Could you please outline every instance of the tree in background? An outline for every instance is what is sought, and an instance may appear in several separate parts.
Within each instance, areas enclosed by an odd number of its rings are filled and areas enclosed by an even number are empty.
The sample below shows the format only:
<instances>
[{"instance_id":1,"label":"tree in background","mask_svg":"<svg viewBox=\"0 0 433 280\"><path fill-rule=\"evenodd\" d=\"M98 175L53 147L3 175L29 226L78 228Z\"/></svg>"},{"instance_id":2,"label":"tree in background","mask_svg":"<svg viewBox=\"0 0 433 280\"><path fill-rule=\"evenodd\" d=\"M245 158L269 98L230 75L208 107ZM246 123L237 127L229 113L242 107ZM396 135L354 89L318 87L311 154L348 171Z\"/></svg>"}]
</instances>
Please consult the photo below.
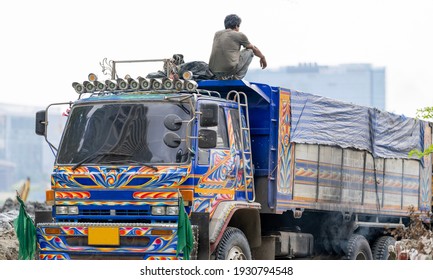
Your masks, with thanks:
<instances>
[{"instance_id":1,"label":"tree in background","mask_svg":"<svg viewBox=\"0 0 433 280\"><path fill-rule=\"evenodd\" d=\"M419 109L417 110L416 117L420 119L428 121L432 121L433 119L433 107L424 107L426 108ZM423 151L418 151L420 150L415 149L409 152L409 156L416 155L420 158L426 155L433 153L433 144L432 144Z\"/></svg>"},{"instance_id":2,"label":"tree in background","mask_svg":"<svg viewBox=\"0 0 433 280\"><path fill-rule=\"evenodd\" d=\"M425 120L433 120L433 107L425 107L425 108L417 110L417 115L416 113L417 118Z\"/></svg>"}]
</instances>

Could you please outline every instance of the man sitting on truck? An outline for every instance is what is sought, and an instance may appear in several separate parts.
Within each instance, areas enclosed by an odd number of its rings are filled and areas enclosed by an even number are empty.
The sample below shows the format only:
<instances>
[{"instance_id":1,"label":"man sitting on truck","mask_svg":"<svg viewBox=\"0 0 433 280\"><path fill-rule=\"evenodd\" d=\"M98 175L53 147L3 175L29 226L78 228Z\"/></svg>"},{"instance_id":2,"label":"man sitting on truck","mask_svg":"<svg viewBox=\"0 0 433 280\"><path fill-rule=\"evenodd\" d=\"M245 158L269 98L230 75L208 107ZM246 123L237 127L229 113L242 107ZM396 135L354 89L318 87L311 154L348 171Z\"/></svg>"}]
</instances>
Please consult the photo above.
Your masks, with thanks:
<instances>
[{"instance_id":1,"label":"man sitting on truck","mask_svg":"<svg viewBox=\"0 0 433 280\"><path fill-rule=\"evenodd\" d=\"M230 14L224 19L225 30L216 31L214 38L209 64L209 68L215 75L217 79L224 80L234 79L239 80L245 76L254 55L260 58L260 65L263 69L267 67L267 63L265 57L257 47L250 43L246 35L239 31L241 22L241 18L234 14ZM242 45L244 49L240 50Z\"/></svg>"}]
</instances>

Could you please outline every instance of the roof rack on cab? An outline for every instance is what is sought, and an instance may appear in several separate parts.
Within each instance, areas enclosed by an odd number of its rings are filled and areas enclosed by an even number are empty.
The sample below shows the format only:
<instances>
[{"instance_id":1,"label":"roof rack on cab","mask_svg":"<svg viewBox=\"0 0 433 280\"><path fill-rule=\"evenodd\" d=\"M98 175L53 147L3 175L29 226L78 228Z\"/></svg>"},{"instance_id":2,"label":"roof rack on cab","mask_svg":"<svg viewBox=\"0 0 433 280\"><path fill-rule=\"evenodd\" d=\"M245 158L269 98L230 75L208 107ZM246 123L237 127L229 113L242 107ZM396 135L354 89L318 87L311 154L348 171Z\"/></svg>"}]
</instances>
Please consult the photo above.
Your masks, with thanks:
<instances>
[{"instance_id":1,"label":"roof rack on cab","mask_svg":"<svg viewBox=\"0 0 433 280\"><path fill-rule=\"evenodd\" d=\"M131 60L115 61L104 58L100 65L102 68L102 73L111 77L103 81L99 81L97 75L93 73L90 73L87 80L81 83L73 81L72 86L78 94L89 93L104 94L108 92L124 92L145 91L178 90L195 91L197 88L197 82L192 80L193 76L192 72L188 71L183 73L181 78L177 73L177 68L172 59L160 59L138 60ZM149 78L139 76L134 79L128 74L123 78L119 77L116 70L116 65L120 63L146 63L149 62L163 62L164 72L166 76L162 77Z\"/></svg>"}]
</instances>

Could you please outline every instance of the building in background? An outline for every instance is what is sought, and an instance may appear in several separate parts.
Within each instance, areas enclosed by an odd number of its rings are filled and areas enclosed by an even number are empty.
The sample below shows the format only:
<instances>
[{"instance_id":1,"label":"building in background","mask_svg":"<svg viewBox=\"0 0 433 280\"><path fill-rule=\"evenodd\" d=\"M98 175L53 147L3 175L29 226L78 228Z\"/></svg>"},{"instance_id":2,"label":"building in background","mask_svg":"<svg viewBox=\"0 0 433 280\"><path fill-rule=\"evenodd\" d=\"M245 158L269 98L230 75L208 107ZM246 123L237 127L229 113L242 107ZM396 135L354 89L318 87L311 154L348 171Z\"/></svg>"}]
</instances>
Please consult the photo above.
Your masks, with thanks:
<instances>
[{"instance_id":1,"label":"building in background","mask_svg":"<svg viewBox=\"0 0 433 280\"><path fill-rule=\"evenodd\" d=\"M275 70L267 69L263 70L259 69L250 69L245 78L249 81L269 84L275 86L281 86L290 89L305 92L366 106L373 107L383 110L386 108L385 87L385 67L374 67L370 64L343 64L335 66L322 66L315 63L304 63L297 66L288 66Z\"/></svg>"},{"instance_id":2,"label":"building in background","mask_svg":"<svg viewBox=\"0 0 433 280\"><path fill-rule=\"evenodd\" d=\"M0 184L0 190L6 190L13 184L21 179L29 178L29 173L33 173L35 177L42 175L43 141L44 140L34 134L34 126L35 122L34 118L36 109L31 107L6 104L0 104L0 173L2 177Z\"/></svg>"},{"instance_id":3,"label":"building in background","mask_svg":"<svg viewBox=\"0 0 433 280\"><path fill-rule=\"evenodd\" d=\"M38 107L4 104L0 104L0 191L10 191L10 189L29 177L32 183L50 183L50 175L53 165L54 157L43 137L39 136L35 134L35 113L43 108ZM53 140L58 142L63 127L64 119L58 111L54 111L50 113L49 122L50 122L49 131Z\"/></svg>"}]
</instances>

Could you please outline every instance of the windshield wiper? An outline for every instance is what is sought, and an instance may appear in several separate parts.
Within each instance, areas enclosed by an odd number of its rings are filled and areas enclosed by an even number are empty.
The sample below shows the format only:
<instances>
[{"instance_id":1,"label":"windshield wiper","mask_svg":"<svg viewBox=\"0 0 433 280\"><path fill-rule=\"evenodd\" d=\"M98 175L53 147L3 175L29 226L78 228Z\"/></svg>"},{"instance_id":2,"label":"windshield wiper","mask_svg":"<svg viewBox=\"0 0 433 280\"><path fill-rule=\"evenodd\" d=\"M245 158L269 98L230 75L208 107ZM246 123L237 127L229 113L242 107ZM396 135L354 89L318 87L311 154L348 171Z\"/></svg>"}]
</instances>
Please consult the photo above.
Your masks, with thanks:
<instances>
[{"instance_id":1,"label":"windshield wiper","mask_svg":"<svg viewBox=\"0 0 433 280\"><path fill-rule=\"evenodd\" d=\"M152 169L157 172L158 170L159 169L155 166L150 164L145 163L135 160L126 160L130 163L134 163L138 164L142 166L148 167Z\"/></svg>"},{"instance_id":2,"label":"windshield wiper","mask_svg":"<svg viewBox=\"0 0 433 280\"><path fill-rule=\"evenodd\" d=\"M130 154L123 153L109 152L98 152L88 156L74 165L72 168L73 171L84 163L92 160L100 156L102 157L107 156L122 156L131 157L134 155Z\"/></svg>"},{"instance_id":3,"label":"windshield wiper","mask_svg":"<svg viewBox=\"0 0 433 280\"><path fill-rule=\"evenodd\" d=\"M176 104L176 106L177 106L183 110L187 115L190 115L190 112L183 103L179 104Z\"/></svg>"}]
</instances>

